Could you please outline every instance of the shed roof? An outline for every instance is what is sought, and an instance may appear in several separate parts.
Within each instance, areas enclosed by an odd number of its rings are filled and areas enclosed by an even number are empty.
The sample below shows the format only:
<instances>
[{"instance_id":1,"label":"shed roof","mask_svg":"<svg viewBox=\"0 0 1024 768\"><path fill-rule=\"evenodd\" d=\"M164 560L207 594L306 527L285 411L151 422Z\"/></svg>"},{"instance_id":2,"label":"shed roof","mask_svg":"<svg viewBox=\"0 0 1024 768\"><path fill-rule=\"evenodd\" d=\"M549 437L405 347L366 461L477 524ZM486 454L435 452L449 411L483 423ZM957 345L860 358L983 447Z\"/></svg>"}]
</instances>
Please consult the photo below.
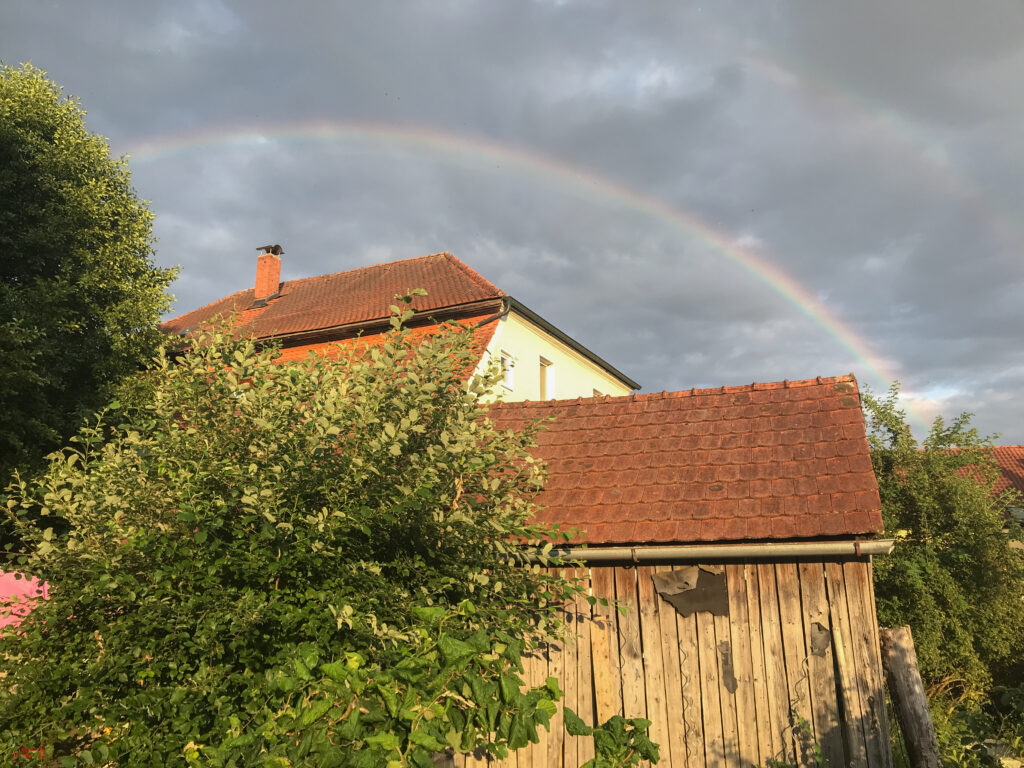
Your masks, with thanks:
<instances>
[{"instance_id":1,"label":"shed roof","mask_svg":"<svg viewBox=\"0 0 1024 768\"><path fill-rule=\"evenodd\" d=\"M856 379L852 375L655 394L540 402L502 403L490 414L500 428L517 428L534 419L554 418L539 436L536 455L547 462L550 478L538 501L544 508L536 515L539 522L580 528L583 540L592 544L660 544L848 537L882 532L881 504L871 464Z\"/></svg>"}]
</instances>

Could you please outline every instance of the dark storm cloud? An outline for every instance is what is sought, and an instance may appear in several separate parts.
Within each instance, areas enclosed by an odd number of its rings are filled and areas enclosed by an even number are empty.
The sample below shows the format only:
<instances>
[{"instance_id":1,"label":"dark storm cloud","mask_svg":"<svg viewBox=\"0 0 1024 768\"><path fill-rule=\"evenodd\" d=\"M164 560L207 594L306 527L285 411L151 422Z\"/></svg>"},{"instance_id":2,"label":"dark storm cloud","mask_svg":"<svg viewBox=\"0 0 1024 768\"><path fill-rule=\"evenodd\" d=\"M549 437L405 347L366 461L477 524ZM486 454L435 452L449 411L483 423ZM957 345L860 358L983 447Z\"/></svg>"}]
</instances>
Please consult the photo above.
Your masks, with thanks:
<instances>
[{"instance_id":1,"label":"dark storm cloud","mask_svg":"<svg viewBox=\"0 0 1024 768\"><path fill-rule=\"evenodd\" d=\"M0 8L0 50L8 63L30 59L84 102L92 129L109 136L117 153L162 138L263 128L266 139L214 145L133 160L135 186L157 212L158 261L184 267L175 289L182 311L251 284L255 245L283 242L286 279L447 249L654 391L854 372L878 389L888 385L865 362L785 296L724 252L739 243L770 269L782 269L875 351L879 365L899 374L918 414L971 409L983 431L1002 431L1006 441L1024 442L1022 314L1024 231L1024 131L1024 14L1016 4L839 4L477 2L324 4L220 1L62 3L20 0ZM422 127L503 144L541 157L541 164L504 165L468 145L459 157L395 142L281 140L273 127L317 120ZM576 180L542 166L544 156L577 168ZM628 190L656 199L678 213L670 220ZM585 180L590 175L623 187L620 195Z\"/></svg>"}]
</instances>

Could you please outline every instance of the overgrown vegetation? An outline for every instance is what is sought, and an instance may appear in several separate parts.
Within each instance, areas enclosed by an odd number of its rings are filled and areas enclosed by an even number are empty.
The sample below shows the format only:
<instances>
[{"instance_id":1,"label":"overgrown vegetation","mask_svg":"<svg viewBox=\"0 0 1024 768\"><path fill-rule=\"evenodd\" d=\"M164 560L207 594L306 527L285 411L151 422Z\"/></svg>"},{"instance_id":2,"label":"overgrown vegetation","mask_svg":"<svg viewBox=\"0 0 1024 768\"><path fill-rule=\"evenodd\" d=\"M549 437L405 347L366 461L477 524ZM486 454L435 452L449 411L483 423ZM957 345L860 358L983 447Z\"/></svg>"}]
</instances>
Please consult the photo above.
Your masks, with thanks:
<instances>
[{"instance_id":1,"label":"overgrown vegetation","mask_svg":"<svg viewBox=\"0 0 1024 768\"><path fill-rule=\"evenodd\" d=\"M31 469L40 465L45 455L61 446L86 417L108 400L117 384L150 360L161 340L155 325L171 300L166 291L175 273L152 264L152 214L132 189L126 160L111 158L105 138L86 131L82 107L33 66L0 66L0 344L4 360L0 372L0 488L6 485L14 468Z\"/></svg>"},{"instance_id":2,"label":"overgrown vegetation","mask_svg":"<svg viewBox=\"0 0 1024 768\"><path fill-rule=\"evenodd\" d=\"M471 334L454 330L416 343L399 327L412 313L403 311L386 343L364 354L278 366L274 352L217 331L195 339L192 349L173 362L164 354L147 377L148 395L131 407L112 405L78 434L71 448L54 455L41 478L12 487L8 512L27 543L18 567L51 583L51 598L1 638L0 753L29 762L131 766L430 766L432 752L483 749L500 756L533 740L555 711L557 681L525 691L520 676L522 650L559 629L558 604L580 591L575 584L516 559L522 545L562 536L529 523L532 502L545 474L529 453L534 433L497 431L476 399L484 380L467 393L464 375L475 360ZM652 754L645 721L618 719L595 732L598 766L631 765Z\"/></svg>"},{"instance_id":3,"label":"overgrown vegetation","mask_svg":"<svg viewBox=\"0 0 1024 768\"><path fill-rule=\"evenodd\" d=\"M962 414L949 422L937 417L925 441L918 443L897 404L898 388L894 385L885 397L863 394L873 466L878 480L886 531L899 540L893 554L875 561L875 588L881 625L911 625L923 680L927 687L942 753L949 765L985 765L987 739L1024 742L1024 629L1024 550L1019 549L1021 529L1006 512L1009 505L1020 504L1016 492L992 493L999 471L986 451L992 443L971 426L969 414Z\"/></svg>"}]
</instances>

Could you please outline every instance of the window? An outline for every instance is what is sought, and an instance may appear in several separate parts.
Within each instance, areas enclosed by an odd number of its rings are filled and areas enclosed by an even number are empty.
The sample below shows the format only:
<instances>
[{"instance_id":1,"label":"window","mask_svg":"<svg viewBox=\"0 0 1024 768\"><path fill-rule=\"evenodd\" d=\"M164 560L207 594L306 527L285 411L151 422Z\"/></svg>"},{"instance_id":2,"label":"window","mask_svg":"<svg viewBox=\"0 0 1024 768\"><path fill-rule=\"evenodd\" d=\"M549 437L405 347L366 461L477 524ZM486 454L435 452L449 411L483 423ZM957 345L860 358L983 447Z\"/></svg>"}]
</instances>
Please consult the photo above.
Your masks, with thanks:
<instances>
[{"instance_id":1,"label":"window","mask_svg":"<svg viewBox=\"0 0 1024 768\"><path fill-rule=\"evenodd\" d=\"M539 400L554 399L555 395L554 386L554 366L550 361L540 356L539 361Z\"/></svg>"},{"instance_id":2,"label":"window","mask_svg":"<svg viewBox=\"0 0 1024 768\"><path fill-rule=\"evenodd\" d=\"M509 353L502 350L500 356L501 384L507 389L512 390L514 387L514 358Z\"/></svg>"}]
</instances>

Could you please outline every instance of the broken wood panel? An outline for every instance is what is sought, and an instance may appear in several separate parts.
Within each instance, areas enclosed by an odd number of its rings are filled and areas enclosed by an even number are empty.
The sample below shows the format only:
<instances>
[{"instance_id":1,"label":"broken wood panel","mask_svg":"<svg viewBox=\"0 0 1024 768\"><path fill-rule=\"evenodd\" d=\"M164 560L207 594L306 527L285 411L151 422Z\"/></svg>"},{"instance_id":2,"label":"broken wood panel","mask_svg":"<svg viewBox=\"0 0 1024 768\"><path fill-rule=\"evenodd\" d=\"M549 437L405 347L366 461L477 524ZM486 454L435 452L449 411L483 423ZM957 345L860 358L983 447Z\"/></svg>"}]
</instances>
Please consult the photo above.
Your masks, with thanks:
<instances>
[{"instance_id":1,"label":"broken wood panel","mask_svg":"<svg viewBox=\"0 0 1024 768\"><path fill-rule=\"evenodd\" d=\"M830 562L825 565L828 600L832 626L836 668L838 672L837 689L841 706L840 720L843 728L846 764L850 768L867 768L868 762L865 710L861 695L861 687L858 681L858 671L853 654L853 641L842 566L837 562Z\"/></svg>"},{"instance_id":2,"label":"broken wood panel","mask_svg":"<svg viewBox=\"0 0 1024 768\"><path fill-rule=\"evenodd\" d=\"M739 764L744 768L752 764L758 766L762 765L758 741L758 721L756 709L751 648L752 628L748 613L746 573L744 565L730 565L726 567L729 601L729 625L732 649L734 674L736 682L735 698L738 732L738 750Z\"/></svg>"},{"instance_id":3,"label":"broken wood panel","mask_svg":"<svg viewBox=\"0 0 1024 768\"><path fill-rule=\"evenodd\" d=\"M682 662L680 658L680 648L676 622L677 613L673 607L655 592L654 598L658 605L659 638L662 651L664 674L665 700L668 736L666 742L661 744L661 764L687 766L686 730L687 725L685 720L682 675ZM654 570L658 573L671 572L671 565L658 565Z\"/></svg>"},{"instance_id":4,"label":"broken wood panel","mask_svg":"<svg viewBox=\"0 0 1024 768\"><path fill-rule=\"evenodd\" d=\"M832 633L824 577L824 568L821 562L799 563L798 570L801 586L801 600L803 608L805 643L809 653L808 660L809 680L811 690L815 732L824 756L828 759L831 765L845 765L841 728L838 716Z\"/></svg>"}]
</instances>

